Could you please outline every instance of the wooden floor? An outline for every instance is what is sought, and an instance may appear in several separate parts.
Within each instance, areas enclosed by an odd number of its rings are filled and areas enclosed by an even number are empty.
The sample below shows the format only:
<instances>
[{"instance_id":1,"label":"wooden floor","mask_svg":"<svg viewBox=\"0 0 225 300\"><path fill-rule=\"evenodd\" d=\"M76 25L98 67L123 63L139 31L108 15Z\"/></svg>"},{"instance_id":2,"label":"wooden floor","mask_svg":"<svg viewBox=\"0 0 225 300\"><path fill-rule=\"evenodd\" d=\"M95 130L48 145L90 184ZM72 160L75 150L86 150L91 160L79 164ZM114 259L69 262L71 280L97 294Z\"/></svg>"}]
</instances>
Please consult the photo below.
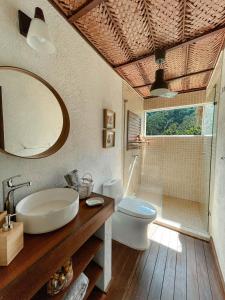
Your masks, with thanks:
<instances>
[{"instance_id":1,"label":"wooden floor","mask_svg":"<svg viewBox=\"0 0 225 300\"><path fill-rule=\"evenodd\" d=\"M134 250L115 242L113 244L113 278L106 299L111 300L155 300L159 299L168 300L174 299L175 300L207 300L211 299L216 300L220 300L225 299L218 273L211 250L209 243L183 235L172 230L152 224L150 234L151 244L149 250L143 252Z\"/></svg>"}]
</instances>

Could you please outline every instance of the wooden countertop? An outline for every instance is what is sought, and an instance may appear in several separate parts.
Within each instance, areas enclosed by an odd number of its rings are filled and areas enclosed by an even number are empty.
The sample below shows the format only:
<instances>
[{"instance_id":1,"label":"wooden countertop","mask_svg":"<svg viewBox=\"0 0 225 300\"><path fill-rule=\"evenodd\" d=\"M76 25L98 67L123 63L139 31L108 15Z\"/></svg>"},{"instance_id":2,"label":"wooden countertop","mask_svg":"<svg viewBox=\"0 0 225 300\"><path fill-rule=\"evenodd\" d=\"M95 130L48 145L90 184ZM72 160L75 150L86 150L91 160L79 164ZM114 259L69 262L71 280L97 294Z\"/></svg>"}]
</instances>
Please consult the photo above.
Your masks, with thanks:
<instances>
[{"instance_id":1,"label":"wooden countertop","mask_svg":"<svg viewBox=\"0 0 225 300\"><path fill-rule=\"evenodd\" d=\"M24 239L24 248L11 263L8 267L0 267L0 299L7 299L10 292L13 289L16 298L18 287L23 299L30 299L48 280L53 273L63 264L66 259L74 254L84 243L90 237L97 231L112 214L114 210L114 203L113 199L96 194L93 193L92 196L102 196L105 200L104 206L88 207L82 199L80 202L80 206L79 211L75 219L65 226L55 231L49 233L37 235L31 235L25 234ZM31 290L29 296L27 293L27 284Z\"/></svg>"}]
</instances>

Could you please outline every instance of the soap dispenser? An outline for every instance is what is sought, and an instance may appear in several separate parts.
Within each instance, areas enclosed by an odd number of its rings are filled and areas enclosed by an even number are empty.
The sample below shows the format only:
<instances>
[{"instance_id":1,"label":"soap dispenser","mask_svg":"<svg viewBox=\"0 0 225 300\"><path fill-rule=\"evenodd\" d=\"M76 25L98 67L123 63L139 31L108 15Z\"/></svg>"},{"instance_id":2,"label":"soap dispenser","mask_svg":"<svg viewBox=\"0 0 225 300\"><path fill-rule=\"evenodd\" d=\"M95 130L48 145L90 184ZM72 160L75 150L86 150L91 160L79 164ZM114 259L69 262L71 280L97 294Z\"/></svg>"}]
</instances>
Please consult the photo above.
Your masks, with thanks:
<instances>
[{"instance_id":1,"label":"soap dispenser","mask_svg":"<svg viewBox=\"0 0 225 300\"><path fill-rule=\"evenodd\" d=\"M15 257L22 249L24 244L23 231L23 223L21 222L12 222L11 219L16 214L10 215L10 214L5 216L5 222L0 230L0 266L6 266L10 264L10 263Z\"/></svg>"}]
</instances>

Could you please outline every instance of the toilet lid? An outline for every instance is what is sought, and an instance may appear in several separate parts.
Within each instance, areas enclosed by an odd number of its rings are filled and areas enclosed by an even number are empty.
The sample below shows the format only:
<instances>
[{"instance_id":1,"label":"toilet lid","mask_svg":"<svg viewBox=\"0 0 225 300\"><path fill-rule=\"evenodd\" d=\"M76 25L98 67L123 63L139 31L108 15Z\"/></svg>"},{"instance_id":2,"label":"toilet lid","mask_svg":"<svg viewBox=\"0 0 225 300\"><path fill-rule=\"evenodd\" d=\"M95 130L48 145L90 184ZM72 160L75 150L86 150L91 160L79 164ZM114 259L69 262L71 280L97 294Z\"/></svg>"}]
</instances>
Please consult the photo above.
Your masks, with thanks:
<instances>
[{"instance_id":1,"label":"toilet lid","mask_svg":"<svg viewBox=\"0 0 225 300\"><path fill-rule=\"evenodd\" d=\"M156 209L149 203L148 202L141 199L135 198L131 198L127 197L122 199L118 206L118 209L119 211L129 215L145 219L154 219L156 215Z\"/></svg>"}]
</instances>

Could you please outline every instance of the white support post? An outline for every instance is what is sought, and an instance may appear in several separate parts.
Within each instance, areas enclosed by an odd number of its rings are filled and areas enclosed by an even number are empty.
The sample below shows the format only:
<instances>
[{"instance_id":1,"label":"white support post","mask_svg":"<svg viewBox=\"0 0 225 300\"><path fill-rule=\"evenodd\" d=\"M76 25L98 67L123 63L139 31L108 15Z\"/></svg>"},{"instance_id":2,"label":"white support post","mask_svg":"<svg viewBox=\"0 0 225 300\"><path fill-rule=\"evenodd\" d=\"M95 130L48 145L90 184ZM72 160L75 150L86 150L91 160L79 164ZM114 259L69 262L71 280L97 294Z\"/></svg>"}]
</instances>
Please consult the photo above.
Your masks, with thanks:
<instances>
[{"instance_id":1,"label":"white support post","mask_svg":"<svg viewBox=\"0 0 225 300\"><path fill-rule=\"evenodd\" d=\"M112 223L111 218L109 218L96 233L95 235L99 238L103 240L104 244L102 248L97 254L95 257L95 262L99 264L103 269L103 274L98 281L96 285L101 291L106 292L112 277Z\"/></svg>"}]
</instances>

